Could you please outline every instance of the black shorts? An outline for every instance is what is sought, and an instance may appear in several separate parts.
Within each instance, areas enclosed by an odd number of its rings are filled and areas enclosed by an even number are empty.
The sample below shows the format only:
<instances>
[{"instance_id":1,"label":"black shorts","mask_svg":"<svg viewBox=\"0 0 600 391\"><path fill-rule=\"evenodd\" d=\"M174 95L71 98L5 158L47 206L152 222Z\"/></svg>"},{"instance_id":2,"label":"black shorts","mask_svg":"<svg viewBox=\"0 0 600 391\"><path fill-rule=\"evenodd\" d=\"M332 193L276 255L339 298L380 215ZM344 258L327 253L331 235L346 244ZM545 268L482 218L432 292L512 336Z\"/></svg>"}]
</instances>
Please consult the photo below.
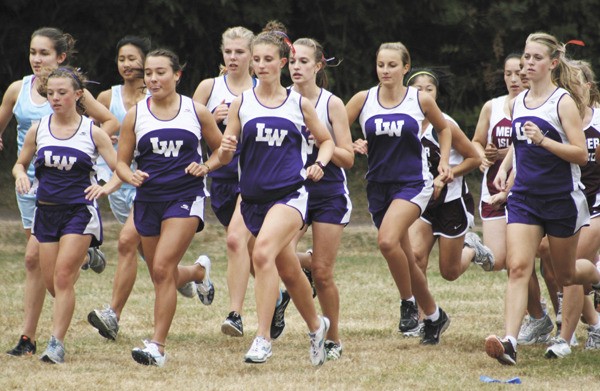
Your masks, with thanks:
<instances>
[{"instance_id":1,"label":"black shorts","mask_svg":"<svg viewBox=\"0 0 600 391\"><path fill-rule=\"evenodd\" d=\"M449 238L454 238L462 236L474 225L474 202L470 193L460 198L434 207L428 207L420 218L432 226L432 231L435 236L441 236Z\"/></svg>"}]
</instances>

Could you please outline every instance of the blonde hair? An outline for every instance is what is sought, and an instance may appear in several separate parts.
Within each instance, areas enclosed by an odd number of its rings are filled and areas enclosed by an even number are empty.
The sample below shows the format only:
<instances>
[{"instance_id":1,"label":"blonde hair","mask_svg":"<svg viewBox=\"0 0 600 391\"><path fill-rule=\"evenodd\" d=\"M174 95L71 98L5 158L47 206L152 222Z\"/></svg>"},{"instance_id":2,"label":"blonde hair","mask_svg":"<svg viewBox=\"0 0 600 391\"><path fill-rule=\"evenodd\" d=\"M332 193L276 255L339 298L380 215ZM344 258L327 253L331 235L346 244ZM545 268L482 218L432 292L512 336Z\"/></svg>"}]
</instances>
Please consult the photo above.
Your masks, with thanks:
<instances>
[{"instance_id":1,"label":"blonde hair","mask_svg":"<svg viewBox=\"0 0 600 391\"><path fill-rule=\"evenodd\" d=\"M582 118L585 112L585 104L584 97L580 95L577 87L582 86L582 81L579 75L579 69L573 63L569 61L566 55L565 45L557 40L553 35L541 32L536 32L527 37L526 44L532 42L546 46L551 60L558 60L558 64L552 71L551 76L552 82L568 91L575 102Z\"/></svg>"},{"instance_id":2,"label":"blonde hair","mask_svg":"<svg viewBox=\"0 0 600 391\"><path fill-rule=\"evenodd\" d=\"M597 85L595 78L595 74L589 62L581 60L576 60L572 62L580 69L582 78L584 83L589 83L589 100L588 105L591 107L599 107L600 103L600 92Z\"/></svg>"},{"instance_id":3,"label":"blonde hair","mask_svg":"<svg viewBox=\"0 0 600 391\"><path fill-rule=\"evenodd\" d=\"M252 42L255 36L253 32L245 27L239 26L235 26L227 29L222 35L222 39L220 48L221 52L224 50L224 46L225 40L229 40L242 39L246 40L248 48L250 51ZM226 74L226 68L222 63L219 67L219 74L222 75ZM250 66L249 71L251 74Z\"/></svg>"}]
</instances>

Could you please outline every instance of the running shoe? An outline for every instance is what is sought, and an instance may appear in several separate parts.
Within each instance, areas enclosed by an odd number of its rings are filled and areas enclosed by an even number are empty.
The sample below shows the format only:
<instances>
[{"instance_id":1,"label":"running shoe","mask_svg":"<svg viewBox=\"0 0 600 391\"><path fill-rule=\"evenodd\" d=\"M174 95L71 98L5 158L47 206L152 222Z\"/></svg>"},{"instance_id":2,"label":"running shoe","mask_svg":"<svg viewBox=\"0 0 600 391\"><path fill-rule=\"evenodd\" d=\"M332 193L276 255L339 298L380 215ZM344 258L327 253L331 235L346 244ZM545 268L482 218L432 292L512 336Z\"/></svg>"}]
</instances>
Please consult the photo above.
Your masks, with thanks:
<instances>
[{"instance_id":1,"label":"running shoe","mask_svg":"<svg viewBox=\"0 0 600 391\"><path fill-rule=\"evenodd\" d=\"M239 337L243 336L243 324L242 319L240 314L235 311L231 311L223 323L221 327L221 332L229 336L235 337Z\"/></svg>"},{"instance_id":2,"label":"running shoe","mask_svg":"<svg viewBox=\"0 0 600 391\"><path fill-rule=\"evenodd\" d=\"M87 260L82 266L83 270L91 269L95 272L99 274L103 272L106 266L106 258L103 252L97 247L90 247L87 251Z\"/></svg>"},{"instance_id":3,"label":"running shoe","mask_svg":"<svg viewBox=\"0 0 600 391\"><path fill-rule=\"evenodd\" d=\"M548 315L546 314L540 319L535 319L531 316L527 316L518 334L517 343L521 345L529 345L537 343L546 343L551 338L551 334L554 328L554 324Z\"/></svg>"},{"instance_id":4,"label":"running shoe","mask_svg":"<svg viewBox=\"0 0 600 391\"><path fill-rule=\"evenodd\" d=\"M263 336L257 336L254 340L251 347L245 356L245 363L263 363L267 361L272 355L271 342L266 340Z\"/></svg>"},{"instance_id":5,"label":"running shoe","mask_svg":"<svg viewBox=\"0 0 600 391\"><path fill-rule=\"evenodd\" d=\"M549 346L546 350L545 355L546 358L563 358L570 354L571 354L571 349L567 341L560 337L554 337L549 341Z\"/></svg>"},{"instance_id":6,"label":"running shoe","mask_svg":"<svg viewBox=\"0 0 600 391\"><path fill-rule=\"evenodd\" d=\"M205 275L204 279L200 282L196 282L196 288L198 296L201 302L205 305L211 305L213 301L214 297L215 289L213 284L210 279L211 261L209 257L205 255L200 255L198 259L194 263L202 266L205 270Z\"/></svg>"},{"instance_id":7,"label":"running shoe","mask_svg":"<svg viewBox=\"0 0 600 391\"><path fill-rule=\"evenodd\" d=\"M116 314L109 305L105 305L104 309L100 310L96 309L91 311L88 315L88 321L93 327L97 329L100 335L105 338L112 340L116 340L117 335L119 330L118 319Z\"/></svg>"},{"instance_id":8,"label":"running shoe","mask_svg":"<svg viewBox=\"0 0 600 391\"><path fill-rule=\"evenodd\" d=\"M190 281L180 287L177 288L178 292L183 296L187 298L193 298L196 294L196 285L194 281Z\"/></svg>"},{"instance_id":9,"label":"running shoe","mask_svg":"<svg viewBox=\"0 0 600 391\"><path fill-rule=\"evenodd\" d=\"M402 300L401 303L400 313L401 315L399 325L399 331L403 333L413 331L418 327L419 319L418 307L416 303L408 300Z\"/></svg>"},{"instance_id":10,"label":"running shoe","mask_svg":"<svg viewBox=\"0 0 600 391\"><path fill-rule=\"evenodd\" d=\"M485 349L487 354L491 357L496 359L500 364L505 365L516 365L517 357L517 353L511 342L507 339L502 340L498 337L494 335L491 335L486 338L485 343Z\"/></svg>"},{"instance_id":11,"label":"running shoe","mask_svg":"<svg viewBox=\"0 0 600 391\"><path fill-rule=\"evenodd\" d=\"M287 290L281 291L281 299L280 303L276 307L273 316L270 328L270 335L272 340L275 340L280 337L284 330L285 326L285 311L290 301L290 296Z\"/></svg>"},{"instance_id":12,"label":"running shoe","mask_svg":"<svg viewBox=\"0 0 600 391\"><path fill-rule=\"evenodd\" d=\"M137 347L132 350L132 358L138 363L144 365L162 367L166 364L166 353L164 354L160 353L158 345L152 341L144 340L143 342L146 348L137 348Z\"/></svg>"},{"instance_id":13,"label":"running shoe","mask_svg":"<svg viewBox=\"0 0 600 391\"><path fill-rule=\"evenodd\" d=\"M424 330L422 338L420 343L424 345L435 345L439 343L440 338L441 334L446 331L450 324L450 319L444 311L439 307L439 318L435 322L429 319L424 319Z\"/></svg>"},{"instance_id":14,"label":"running shoe","mask_svg":"<svg viewBox=\"0 0 600 391\"><path fill-rule=\"evenodd\" d=\"M596 349L600 349L600 330L596 330L592 327L588 327L588 338L585 345L585 349L588 350Z\"/></svg>"},{"instance_id":15,"label":"running shoe","mask_svg":"<svg viewBox=\"0 0 600 391\"><path fill-rule=\"evenodd\" d=\"M411 330L402 333L404 337L410 338L413 337L417 337L422 338L422 337L424 333L424 322L420 321L419 322L417 326L417 327Z\"/></svg>"},{"instance_id":16,"label":"running shoe","mask_svg":"<svg viewBox=\"0 0 600 391\"><path fill-rule=\"evenodd\" d=\"M65 350L63 343L59 341L53 336L51 336L50 340L45 351L44 351L40 357L41 361L53 364L60 364L64 363Z\"/></svg>"},{"instance_id":17,"label":"running shoe","mask_svg":"<svg viewBox=\"0 0 600 391\"><path fill-rule=\"evenodd\" d=\"M464 245L474 250L475 255L472 261L486 271L492 271L494 267L495 261L494 256L491 250L486 246L482 242L479 236L473 232L468 232L465 236Z\"/></svg>"},{"instance_id":18,"label":"running shoe","mask_svg":"<svg viewBox=\"0 0 600 391\"><path fill-rule=\"evenodd\" d=\"M337 343L333 341L329 340L325 340L325 348L327 360L334 361L340 359L343 351L342 343Z\"/></svg>"},{"instance_id":19,"label":"running shoe","mask_svg":"<svg viewBox=\"0 0 600 391\"><path fill-rule=\"evenodd\" d=\"M14 348L6 352L9 355L17 357L24 356L31 356L36 353L36 342L31 340L27 335L21 335L17 344Z\"/></svg>"},{"instance_id":20,"label":"running shoe","mask_svg":"<svg viewBox=\"0 0 600 391\"><path fill-rule=\"evenodd\" d=\"M308 333L310 340L310 356L311 362L314 366L318 366L322 365L325 361L326 357L325 344L325 337L329 328L330 324L329 319L323 316L319 316L320 324L319 328L313 333Z\"/></svg>"}]
</instances>

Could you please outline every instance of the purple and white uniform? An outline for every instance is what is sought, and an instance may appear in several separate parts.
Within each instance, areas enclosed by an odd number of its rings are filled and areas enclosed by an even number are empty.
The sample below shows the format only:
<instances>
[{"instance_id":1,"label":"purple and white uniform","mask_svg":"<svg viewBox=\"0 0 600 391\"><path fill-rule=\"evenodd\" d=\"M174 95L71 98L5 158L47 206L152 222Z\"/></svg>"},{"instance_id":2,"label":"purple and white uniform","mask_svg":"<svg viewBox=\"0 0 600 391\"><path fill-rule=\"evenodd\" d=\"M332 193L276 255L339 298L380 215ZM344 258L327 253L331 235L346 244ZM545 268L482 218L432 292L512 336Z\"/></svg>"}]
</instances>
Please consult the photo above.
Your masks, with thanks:
<instances>
[{"instance_id":1,"label":"purple and white uniform","mask_svg":"<svg viewBox=\"0 0 600 391\"><path fill-rule=\"evenodd\" d=\"M530 108L526 106L525 99L529 91L524 91L516 97L513 110L512 137L514 148L514 167L516 171L515 181L508 198L507 222L542 226L548 235L560 237L569 237L576 233L582 226L589 223L589 211L580 179L581 173L579 166L562 159L541 146L535 145L525 134L523 128L525 122L530 121L537 125L546 138L565 144L569 143L567 136L562 127L558 112L559 101L569 92L558 87L547 100L538 107Z\"/></svg>"},{"instance_id":2,"label":"purple and white uniform","mask_svg":"<svg viewBox=\"0 0 600 391\"><path fill-rule=\"evenodd\" d=\"M587 199L591 217L594 218L600 215L600 166L597 162L595 151L600 142L600 110L592 108L593 112L592 118L589 124L585 129L586 143L589 157L586 165L581 167L581 180L585 187L584 192Z\"/></svg>"},{"instance_id":3,"label":"purple and white uniform","mask_svg":"<svg viewBox=\"0 0 600 391\"><path fill-rule=\"evenodd\" d=\"M305 180L305 187L309 194L307 222L309 225L312 221L335 224L348 224L350 220L352 205L348 191L345 171L331 162L324 169L324 175L318 183L311 180ZM327 128L334 142L336 142L335 135L329 115L328 105L333 94L322 88L315 107L319 119ZM310 133L310 129L302 128L308 142L306 167L308 167L316 162L319 150L315 145L314 139L309 137Z\"/></svg>"},{"instance_id":4,"label":"purple and white uniform","mask_svg":"<svg viewBox=\"0 0 600 391\"><path fill-rule=\"evenodd\" d=\"M243 92L239 113L241 128L241 151L239 160L240 172L240 189L242 200L242 215L249 230L256 236L260 230L264 217L272 205L282 202L298 210L304 222L306 211L307 193L303 185L306 178L307 141L301 131L305 125L301 104L301 95L293 90L287 90L288 96L282 104L276 107L266 107L259 102L253 89Z\"/></svg>"},{"instance_id":5,"label":"purple and white uniform","mask_svg":"<svg viewBox=\"0 0 600 391\"><path fill-rule=\"evenodd\" d=\"M102 228L96 202L85 198L85 189L96 183L95 166L98 152L92 137L92 120L82 115L80 124L76 132L70 137L66 139L61 139L54 136L50 127L51 115L41 118L36 135L37 154L34 163L36 180L35 185L38 204L34 221L34 227L32 231L40 242L56 241L63 235L68 233L89 234L95 239L91 243L98 245L102 240ZM53 221L47 217L47 213L55 214L60 208L60 213L65 215L73 210L78 212L64 217L59 221ZM80 229L75 229L75 224Z\"/></svg>"},{"instance_id":6,"label":"purple and white uniform","mask_svg":"<svg viewBox=\"0 0 600 391\"><path fill-rule=\"evenodd\" d=\"M407 87L405 95L400 103L396 107L386 108L381 105L378 98L379 86L374 86L368 92L367 97L360 113L359 120L364 136L368 144L368 171L365 177L368 181L367 194L369 210L378 229L389 206L394 199L402 199L412 202L418 206L423 213L433 192L433 178L429 171L426 153L419 136L424 115L418 100L418 89L411 87Z\"/></svg>"},{"instance_id":7,"label":"purple and white uniform","mask_svg":"<svg viewBox=\"0 0 600 391\"><path fill-rule=\"evenodd\" d=\"M180 110L174 118L167 120L157 119L149 109L151 96L137 103L135 127L137 155L135 159L139 170L146 172L149 176L137 190L134 205L134 223L142 236L153 236L160 234L160 220L172 217L187 217L194 216L200 218L198 230L203 228L204 199L207 195L205 188L205 180L186 173L185 170L191 162L202 163L201 136L201 126L191 98L180 95ZM173 202L190 201L179 208L184 215L177 215L169 211ZM158 208L146 204L163 203L163 207ZM148 216L146 208L154 211Z\"/></svg>"},{"instance_id":8,"label":"purple and white uniform","mask_svg":"<svg viewBox=\"0 0 600 391\"><path fill-rule=\"evenodd\" d=\"M506 114L504 110L506 100L509 99L508 94L491 100L492 104L489 123L490 125L487 134L487 144L493 143L499 149L509 148L512 143L511 136L511 130L512 124L511 120ZM484 173L481 188L481 200L479 205L481 220L505 219L506 212L504 205L497 209L483 200L489 200L490 196L497 194L499 192L496 188L493 183L503 160L496 160L494 164L486 169Z\"/></svg>"},{"instance_id":9,"label":"purple and white uniform","mask_svg":"<svg viewBox=\"0 0 600 391\"><path fill-rule=\"evenodd\" d=\"M474 224L474 207L473 198L469 193L466 181L463 176L458 176L445 186L436 200L431 199L421 219L432 226L434 235L440 235L451 238L464 235ZM434 177L438 175L437 171L440 161L440 148L438 138L433 127L430 123L420 136L428 158L430 172ZM457 151L451 147L449 158L450 167L454 167L464 162L464 157ZM456 121L444 112L444 119L457 125Z\"/></svg>"},{"instance_id":10,"label":"purple and white uniform","mask_svg":"<svg viewBox=\"0 0 600 391\"><path fill-rule=\"evenodd\" d=\"M227 226L229 225L237 203L237 197L239 193L239 182L238 165L240 150L239 144L230 163L208 174L211 179L210 190L211 202L211 206L216 216L222 225ZM214 83L206 105L209 111L214 112L216 108L224 102L228 107L237 96L229 88L227 84L227 76L223 75L213 79ZM224 132L227 122L227 117L218 125L222 133ZM253 85L257 84L256 79L253 79Z\"/></svg>"}]
</instances>

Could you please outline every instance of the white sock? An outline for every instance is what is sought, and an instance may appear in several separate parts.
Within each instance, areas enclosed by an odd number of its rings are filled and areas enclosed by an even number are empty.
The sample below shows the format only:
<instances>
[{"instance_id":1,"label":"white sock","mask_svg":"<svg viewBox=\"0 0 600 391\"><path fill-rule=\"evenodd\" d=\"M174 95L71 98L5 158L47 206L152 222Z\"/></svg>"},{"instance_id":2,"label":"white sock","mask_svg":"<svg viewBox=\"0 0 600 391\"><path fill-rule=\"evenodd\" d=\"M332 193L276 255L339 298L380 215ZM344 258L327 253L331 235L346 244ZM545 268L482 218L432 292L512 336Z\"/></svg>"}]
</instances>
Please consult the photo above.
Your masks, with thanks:
<instances>
[{"instance_id":1,"label":"white sock","mask_svg":"<svg viewBox=\"0 0 600 391\"><path fill-rule=\"evenodd\" d=\"M407 299L403 299L403 300L411 302L414 304L416 304L416 300L413 295L412 297L411 295L411 297Z\"/></svg>"},{"instance_id":2,"label":"white sock","mask_svg":"<svg viewBox=\"0 0 600 391\"><path fill-rule=\"evenodd\" d=\"M436 307L434 313L430 315L426 315L426 319L430 320L433 322L437 321L439 319L440 315L439 307L436 304Z\"/></svg>"}]
</instances>

